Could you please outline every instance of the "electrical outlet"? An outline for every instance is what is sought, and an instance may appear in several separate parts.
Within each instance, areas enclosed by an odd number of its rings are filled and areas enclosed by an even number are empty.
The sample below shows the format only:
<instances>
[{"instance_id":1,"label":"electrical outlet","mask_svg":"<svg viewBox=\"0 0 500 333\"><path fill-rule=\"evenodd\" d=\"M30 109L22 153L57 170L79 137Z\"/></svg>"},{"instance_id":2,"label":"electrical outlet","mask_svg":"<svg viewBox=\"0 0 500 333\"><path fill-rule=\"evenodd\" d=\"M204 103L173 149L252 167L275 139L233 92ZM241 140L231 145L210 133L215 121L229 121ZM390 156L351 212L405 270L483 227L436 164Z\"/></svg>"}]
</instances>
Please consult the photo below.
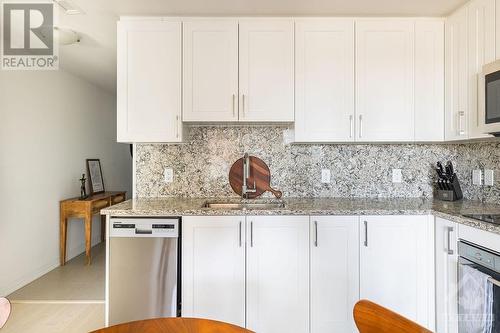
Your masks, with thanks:
<instances>
[{"instance_id":1,"label":"electrical outlet","mask_svg":"<svg viewBox=\"0 0 500 333\"><path fill-rule=\"evenodd\" d=\"M321 181L326 184L331 182L331 173L330 169L322 169L321 176Z\"/></svg>"},{"instance_id":2,"label":"electrical outlet","mask_svg":"<svg viewBox=\"0 0 500 333\"><path fill-rule=\"evenodd\" d=\"M402 183L402 170L400 169L392 169L392 182L395 183Z\"/></svg>"},{"instance_id":3,"label":"electrical outlet","mask_svg":"<svg viewBox=\"0 0 500 333\"><path fill-rule=\"evenodd\" d=\"M164 181L167 183L172 183L173 181L173 169L171 168L165 168L164 171Z\"/></svg>"},{"instance_id":4,"label":"electrical outlet","mask_svg":"<svg viewBox=\"0 0 500 333\"><path fill-rule=\"evenodd\" d=\"M482 184L482 170L478 169L472 171L472 183L473 185L477 185L481 186Z\"/></svg>"},{"instance_id":5,"label":"electrical outlet","mask_svg":"<svg viewBox=\"0 0 500 333\"><path fill-rule=\"evenodd\" d=\"M487 186L493 186L494 184L494 170L485 170L484 173L485 173L484 178L484 185Z\"/></svg>"}]
</instances>

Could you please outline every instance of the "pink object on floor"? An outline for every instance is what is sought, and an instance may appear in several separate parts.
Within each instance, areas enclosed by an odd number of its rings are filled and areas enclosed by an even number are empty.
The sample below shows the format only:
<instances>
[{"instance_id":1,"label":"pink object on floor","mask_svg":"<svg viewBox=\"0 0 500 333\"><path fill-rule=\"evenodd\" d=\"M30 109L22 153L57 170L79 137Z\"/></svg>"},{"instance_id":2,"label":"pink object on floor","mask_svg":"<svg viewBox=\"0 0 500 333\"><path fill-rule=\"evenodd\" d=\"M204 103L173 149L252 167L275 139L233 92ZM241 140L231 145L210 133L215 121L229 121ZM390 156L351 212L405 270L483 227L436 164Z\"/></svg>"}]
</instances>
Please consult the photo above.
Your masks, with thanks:
<instances>
[{"instance_id":1,"label":"pink object on floor","mask_svg":"<svg viewBox=\"0 0 500 333\"><path fill-rule=\"evenodd\" d=\"M1 297L0 300L0 328L2 328L5 324L7 321L10 315L11 309L11 305L8 299Z\"/></svg>"}]
</instances>

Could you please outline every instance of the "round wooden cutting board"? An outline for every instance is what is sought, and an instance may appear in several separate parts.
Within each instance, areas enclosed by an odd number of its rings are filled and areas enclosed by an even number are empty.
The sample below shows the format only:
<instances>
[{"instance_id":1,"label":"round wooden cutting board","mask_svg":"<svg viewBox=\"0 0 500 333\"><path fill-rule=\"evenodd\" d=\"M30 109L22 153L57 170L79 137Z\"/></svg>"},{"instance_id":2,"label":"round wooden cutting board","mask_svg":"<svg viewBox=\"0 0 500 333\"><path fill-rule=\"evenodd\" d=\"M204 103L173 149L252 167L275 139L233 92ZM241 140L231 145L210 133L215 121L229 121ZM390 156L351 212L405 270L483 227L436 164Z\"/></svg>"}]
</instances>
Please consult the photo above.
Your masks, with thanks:
<instances>
[{"instance_id":1,"label":"round wooden cutting board","mask_svg":"<svg viewBox=\"0 0 500 333\"><path fill-rule=\"evenodd\" d=\"M272 192L276 198L281 198L283 192L272 189L270 185L271 176L269 168L266 163L259 158L254 156L249 156L250 168L250 174L247 182L247 186L250 190L256 188L256 192L247 194L249 199L257 198L267 191ZM239 158L232 166L229 173L229 181L234 192L241 196L242 195L243 175L243 158Z\"/></svg>"}]
</instances>

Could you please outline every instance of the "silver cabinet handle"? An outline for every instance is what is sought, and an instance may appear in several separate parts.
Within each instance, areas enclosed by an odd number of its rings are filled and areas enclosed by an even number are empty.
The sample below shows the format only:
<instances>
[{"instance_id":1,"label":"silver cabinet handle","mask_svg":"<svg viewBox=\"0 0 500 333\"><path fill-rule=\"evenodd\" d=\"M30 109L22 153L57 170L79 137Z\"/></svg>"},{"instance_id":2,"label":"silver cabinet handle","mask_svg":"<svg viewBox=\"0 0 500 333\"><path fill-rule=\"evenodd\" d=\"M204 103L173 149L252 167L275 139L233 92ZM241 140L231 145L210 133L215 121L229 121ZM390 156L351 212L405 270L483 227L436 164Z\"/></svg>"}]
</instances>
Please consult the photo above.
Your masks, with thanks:
<instances>
[{"instance_id":1,"label":"silver cabinet handle","mask_svg":"<svg viewBox=\"0 0 500 333\"><path fill-rule=\"evenodd\" d=\"M232 113L234 117L235 115L235 102L236 96L234 93L232 96Z\"/></svg>"},{"instance_id":2,"label":"silver cabinet handle","mask_svg":"<svg viewBox=\"0 0 500 333\"><path fill-rule=\"evenodd\" d=\"M316 221L314 221L314 225L315 229L314 234L314 246L317 247L318 247L318 222Z\"/></svg>"},{"instance_id":3,"label":"silver cabinet handle","mask_svg":"<svg viewBox=\"0 0 500 333\"><path fill-rule=\"evenodd\" d=\"M350 133L349 137L352 138L353 136L354 128L353 119L353 115L351 115L349 116L350 124Z\"/></svg>"},{"instance_id":4,"label":"silver cabinet handle","mask_svg":"<svg viewBox=\"0 0 500 333\"><path fill-rule=\"evenodd\" d=\"M447 254L449 255L453 255L454 253L453 249L451 249L451 234L454 230L454 228L452 227L447 227Z\"/></svg>"},{"instance_id":5,"label":"silver cabinet handle","mask_svg":"<svg viewBox=\"0 0 500 333\"><path fill-rule=\"evenodd\" d=\"M179 117L177 114L176 119L176 138L179 138Z\"/></svg>"},{"instance_id":6,"label":"silver cabinet handle","mask_svg":"<svg viewBox=\"0 0 500 333\"><path fill-rule=\"evenodd\" d=\"M364 242L364 246L367 247L368 247L368 222L366 221L364 221L365 237Z\"/></svg>"},{"instance_id":7,"label":"silver cabinet handle","mask_svg":"<svg viewBox=\"0 0 500 333\"><path fill-rule=\"evenodd\" d=\"M361 115L359 115L359 138L361 138L363 134L363 116Z\"/></svg>"},{"instance_id":8,"label":"silver cabinet handle","mask_svg":"<svg viewBox=\"0 0 500 333\"><path fill-rule=\"evenodd\" d=\"M245 116L245 94L242 94L242 108L243 116Z\"/></svg>"},{"instance_id":9,"label":"silver cabinet handle","mask_svg":"<svg viewBox=\"0 0 500 333\"><path fill-rule=\"evenodd\" d=\"M242 247L242 221L240 221L239 224L239 247Z\"/></svg>"},{"instance_id":10,"label":"silver cabinet handle","mask_svg":"<svg viewBox=\"0 0 500 333\"><path fill-rule=\"evenodd\" d=\"M464 121L463 121L465 117L465 113L464 111L460 111L458 112L459 120L458 118L459 124L458 136L459 135L465 135Z\"/></svg>"},{"instance_id":11,"label":"silver cabinet handle","mask_svg":"<svg viewBox=\"0 0 500 333\"><path fill-rule=\"evenodd\" d=\"M250 246L253 247L253 221L251 221L250 224Z\"/></svg>"}]
</instances>

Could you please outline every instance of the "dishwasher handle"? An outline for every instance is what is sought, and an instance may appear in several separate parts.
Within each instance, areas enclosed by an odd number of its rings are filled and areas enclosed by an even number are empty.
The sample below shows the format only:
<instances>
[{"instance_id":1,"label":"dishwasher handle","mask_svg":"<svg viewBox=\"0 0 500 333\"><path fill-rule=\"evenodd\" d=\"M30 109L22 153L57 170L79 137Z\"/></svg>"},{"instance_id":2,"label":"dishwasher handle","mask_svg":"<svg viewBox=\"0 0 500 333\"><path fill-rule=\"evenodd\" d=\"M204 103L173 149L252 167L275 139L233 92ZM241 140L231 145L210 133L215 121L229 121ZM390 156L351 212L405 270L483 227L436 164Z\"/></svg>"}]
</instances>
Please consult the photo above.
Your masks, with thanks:
<instances>
[{"instance_id":1,"label":"dishwasher handle","mask_svg":"<svg viewBox=\"0 0 500 333\"><path fill-rule=\"evenodd\" d=\"M143 229L135 228L135 234L152 234L152 230L150 229Z\"/></svg>"}]
</instances>

